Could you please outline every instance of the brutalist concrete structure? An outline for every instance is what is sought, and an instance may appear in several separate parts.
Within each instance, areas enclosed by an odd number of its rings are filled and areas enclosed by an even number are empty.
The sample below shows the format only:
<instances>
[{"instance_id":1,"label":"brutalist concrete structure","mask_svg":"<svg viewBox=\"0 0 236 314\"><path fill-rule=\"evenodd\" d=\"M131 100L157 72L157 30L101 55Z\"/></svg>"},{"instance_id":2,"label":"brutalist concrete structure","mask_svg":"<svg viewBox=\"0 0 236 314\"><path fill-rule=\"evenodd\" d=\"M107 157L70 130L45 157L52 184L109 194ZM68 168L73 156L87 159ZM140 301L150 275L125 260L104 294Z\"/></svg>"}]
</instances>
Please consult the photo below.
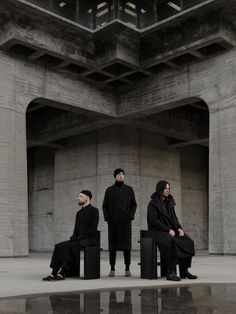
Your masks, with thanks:
<instances>
[{"instance_id":1,"label":"brutalist concrete structure","mask_svg":"<svg viewBox=\"0 0 236 314\"><path fill-rule=\"evenodd\" d=\"M72 231L77 208L75 200L79 190L86 188L93 192L93 203L101 210L105 188L113 182L113 170L117 167L123 167L127 174L127 183L133 185L138 203L137 215L133 225L133 248L138 249L139 230L146 228L146 207L158 179L166 179L171 183L172 191L176 199L178 213L186 230L195 240L197 249L206 249L215 254L234 254L236 250L236 95L235 81L236 67L236 29L235 20L236 0L215 0L199 1L191 0L99 1L67 0L63 1L23 0L1 0L0 5L0 215L0 256L25 256L30 251L50 251L55 243L68 238ZM100 212L100 223L103 249L107 249L107 229Z\"/></svg>"}]
</instances>

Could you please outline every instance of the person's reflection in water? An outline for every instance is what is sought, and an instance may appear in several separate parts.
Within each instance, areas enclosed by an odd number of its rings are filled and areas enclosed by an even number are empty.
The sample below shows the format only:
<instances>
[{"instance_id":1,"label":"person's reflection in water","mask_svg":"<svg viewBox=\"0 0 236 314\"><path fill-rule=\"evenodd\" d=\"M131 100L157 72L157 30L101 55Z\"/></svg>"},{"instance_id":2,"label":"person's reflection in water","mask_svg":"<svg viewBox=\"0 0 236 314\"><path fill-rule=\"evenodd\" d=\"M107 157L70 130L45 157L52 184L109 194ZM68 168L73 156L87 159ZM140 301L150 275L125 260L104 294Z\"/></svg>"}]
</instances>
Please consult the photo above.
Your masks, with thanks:
<instances>
[{"instance_id":1,"label":"person's reflection in water","mask_svg":"<svg viewBox=\"0 0 236 314\"><path fill-rule=\"evenodd\" d=\"M196 306L193 305L193 299L192 292L190 287L180 287L179 289L180 299L182 299L181 304L182 302L185 306L185 309L181 312L184 314L195 314L197 313L197 309Z\"/></svg>"},{"instance_id":2,"label":"person's reflection in water","mask_svg":"<svg viewBox=\"0 0 236 314\"><path fill-rule=\"evenodd\" d=\"M171 314L169 313L178 314L197 314L197 308L193 305L193 301L192 292L189 287L182 287L178 288L171 288L161 289L161 309L160 314Z\"/></svg>"},{"instance_id":3,"label":"person's reflection in water","mask_svg":"<svg viewBox=\"0 0 236 314\"><path fill-rule=\"evenodd\" d=\"M87 314L91 314L91 313L95 314L100 313L101 309L100 308L100 292L88 292L90 293L59 295L54 295L50 296L51 307L53 312L51 313L56 314L81 314L79 313Z\"/></svg>"},{"instance_id":4,"label":"person's reflection in water","mask_svg":"<svg viewBox=\"0 0 236 314\"><path fill-rule=\"evenodd\" d=\"M124 302L117 302L117 292L115 291L111 291L109 295L109 314L131 314L133 313L132 309L131 296L131 290L125 290L124 293Z\"/></svg>"},{"instance_id":5,"label":"person's reflection in water","mask_svg":"<svg viewBox=\"0 0 236 314\"><path fill-rule=\"evenodd\" d=\"M80 308L80 294L71 294L69 295L51 295L50 297L51 307L53 312L51 313L56 314L77 314L84 313L84 311L81 311Z\"/></svg>"},{"instance_id":6,"label":"person's reflection in water","mask_svg":"<svg viewBox=\"0 0 236 314\"><path fill-rule=\"evenodd\" d=\"M160 305L159 307L158 291L157 287L156 289L151 288L149 289L141 289L140 297L141 299L141 314L155 314L159 313Z\"/></svg>"}]
</instances>

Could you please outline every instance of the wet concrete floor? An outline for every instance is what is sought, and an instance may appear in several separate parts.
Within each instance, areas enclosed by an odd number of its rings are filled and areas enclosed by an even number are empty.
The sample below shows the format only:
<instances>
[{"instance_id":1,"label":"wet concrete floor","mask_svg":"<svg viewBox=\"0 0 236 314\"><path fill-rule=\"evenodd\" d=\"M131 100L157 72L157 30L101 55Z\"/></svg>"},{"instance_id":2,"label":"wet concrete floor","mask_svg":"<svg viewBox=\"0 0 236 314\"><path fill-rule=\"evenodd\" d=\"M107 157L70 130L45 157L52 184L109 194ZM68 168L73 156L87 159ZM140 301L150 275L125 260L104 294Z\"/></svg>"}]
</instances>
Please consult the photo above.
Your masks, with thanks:
<instances>
[{"instance_id":1,"label":"wet concrete floor","mask_svg":"<svg viewBox=\"0 0 236 314\"><path fill-rule=\"evenodd\" d=\"M60 293L14 297L0 299L0 314L78 314L82 313L87 314L95 314L99 313L108 314L197 314L236 314L236 284L219 284L198 284L186 286L144 288L100 290L86 292Z\"/></svg>"}]
</instances>

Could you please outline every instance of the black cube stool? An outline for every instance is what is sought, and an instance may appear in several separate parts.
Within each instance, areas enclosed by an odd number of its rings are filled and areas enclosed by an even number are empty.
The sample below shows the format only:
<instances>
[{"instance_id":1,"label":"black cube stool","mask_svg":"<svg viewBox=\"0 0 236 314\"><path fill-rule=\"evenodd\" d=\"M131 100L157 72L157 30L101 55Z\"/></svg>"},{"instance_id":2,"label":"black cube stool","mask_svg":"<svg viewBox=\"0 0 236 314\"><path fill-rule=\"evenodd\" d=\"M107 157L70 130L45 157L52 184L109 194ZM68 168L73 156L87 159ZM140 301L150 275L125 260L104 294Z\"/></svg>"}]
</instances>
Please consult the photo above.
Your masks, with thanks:
<instances>
[{"instance_id":1,"label":"black cube stool","mask_svg":"<svg viewBox=\"0 0 236 314\"><path fill-rule=\"evenodd\" d=\"M84 278L85 280L90 279L96 279L100 278L100 245L98 246L89 246L85 247L84 252Z\"/></svg>"},{"instance_id":2,"label":"black cube stool","mask_svg":"<svg viewBox=\"0 0 236 314\"><path fill-rule=\"evenodd\" d=\"M96 245L87 246L83 248L84 252L84 278L85 280L92 279L96 279L100 278L100 231L98 231L97 234L97 241ZM80 277L80 267L75 268L70 270L68 274L68 277Z\"/></svg>"},{"instance_id":3,"label":"black cube stool","mask_svg":"<svg viewBox=\"0 0 236 314\"><path fill-rule=\"evenodd\" d=\"M84 248L84 278L85 280L90 279L96 279L100 278L100 231L97 231L97 241L96 245L92 246L88 246Z\"/></svg>"},{"instance_id":4,"label":"black cube stool","mask_svg":"<svg viewBox=\"0 0 236 314\"><path fill-rule=\"evenodd\" d=\"M167 272L166 262L160 256L160 258L159 262L157 258L158 254L157 253L158 249L155 242L151 237L148 231L146 230L141 230L140 233L140 264L141 278L146 279L157 279L158 275L157 268L157 266L160 266L160 276L162 277L166 276Z\"/></svg>"}]
</instances>

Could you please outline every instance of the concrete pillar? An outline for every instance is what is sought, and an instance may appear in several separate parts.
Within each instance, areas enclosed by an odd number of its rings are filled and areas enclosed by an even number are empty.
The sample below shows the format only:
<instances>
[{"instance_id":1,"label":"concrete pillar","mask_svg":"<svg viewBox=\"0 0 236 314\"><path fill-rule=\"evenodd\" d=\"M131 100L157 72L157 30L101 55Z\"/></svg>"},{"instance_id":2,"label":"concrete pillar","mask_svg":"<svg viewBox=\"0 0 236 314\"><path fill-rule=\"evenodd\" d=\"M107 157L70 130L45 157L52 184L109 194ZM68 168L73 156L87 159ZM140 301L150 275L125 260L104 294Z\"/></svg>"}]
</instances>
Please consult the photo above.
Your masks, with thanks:
<instances>
[{"instance_id":1,"label":"concrete pillar","mask_svg":"<svg viewBox=\"0 0 236 314\"><path fill-rule=\"evenodd\" d=\"M20 88L21 94L25 92L27 98L17 97L18 89L16 75L16 62L1 52L0 57L0 219L1 223L0 238L0 256L24 256L28 254L28 219L27 170L26 147L26 132L25 109L29 101L29 92L22 87ZM22 75L18 74L19 82L22 82Z\"/></svg>"},{"instance_id":2,"label":"concrete pillar","mask_svg":"<svg viewBox=\"0 0 236 314\"><path fill-rule=\"evenodd\" d=\"M222 191L222 173L221 146L220 113L218 110L210 112L209 153L209 212L209 253L219 254L223 254L223 214Z\"/></svg>"},{"instance_id":3,"label":"concrete pillar","mask_svg":"<svg viewBox=\"0 0 236 314\"><path fill-rule=\"evenodd\" d=\"M28 254L28 222L27 199L27 180L26 145L25 122L25 115L8 109L0 108L0 146L1 150L0 159L0 217L2 228L1 226L0 256L23 256Z\"/></svg>"},{"instance_id":4,"label":"concrete pillar","mask_svg":"<svg viewBox=\"0 0 236 314\"><path fill-rule=\"evenodd\" d=\"M236 118L236 109L234 105L235 99L231 99L222 101L219 109L212 110L210 113L210 159L209 184L209 192L210 196L209 203L209 253L231 254L235 254L236 250L236 210L235 212L236 204L235 194L236 188L236 126L235 122Z\"/></svg>"},{"instance_id":5,"label":"concrete pillar","mask_svg":"<svg viewBox=\"0 0 236 314\"><path fill-rule=\"evenodd\" d=\"M221 142L221 155L222 177L221 175L222 183L221 187L222 189L223 217L223 222L224 240L223 242L224 254L236 254L236 200L235 196L236 186L236 126L235 122L236 120L236 116L235 99L233 99L227 104L228 108L224 109L220 112L221 128L221 132L220 136Z\"/></svg>"},{"instance_id":6,"label":"concrete pillar","mask_svg":"<svg viewBox=\"0 0 236 314\"><path fill-rule=\"evenodd\" d=\"M28 255L28 197L27 174L27 155L26 132L26 117L24 113L15 113L15 126L16 130L15 139L15 195L14 199L15 203L14 214L14 256L21 256Z\"/></svg>"}]
</instances>

